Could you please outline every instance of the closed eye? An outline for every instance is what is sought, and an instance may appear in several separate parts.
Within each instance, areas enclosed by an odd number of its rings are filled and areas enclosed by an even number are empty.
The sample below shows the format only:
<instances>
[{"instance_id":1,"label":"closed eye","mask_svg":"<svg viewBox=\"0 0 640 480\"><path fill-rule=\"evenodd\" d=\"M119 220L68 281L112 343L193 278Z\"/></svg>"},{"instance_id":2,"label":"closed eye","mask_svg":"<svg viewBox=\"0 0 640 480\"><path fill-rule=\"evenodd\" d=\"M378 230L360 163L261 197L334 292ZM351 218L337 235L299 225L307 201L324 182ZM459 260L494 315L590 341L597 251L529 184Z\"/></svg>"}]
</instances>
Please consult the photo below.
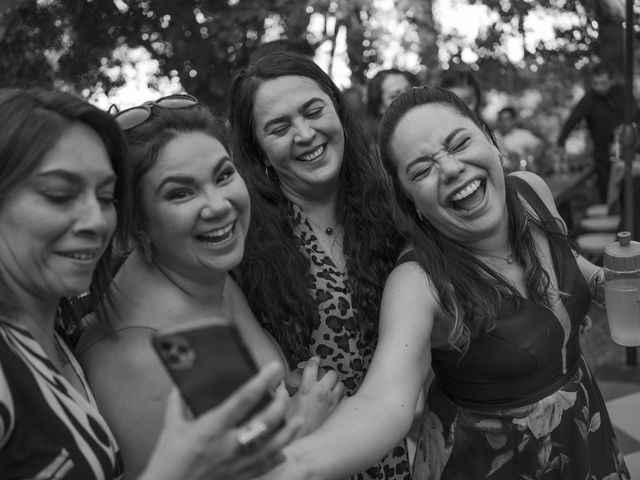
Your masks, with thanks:
<instances>
[{"instance_id":1,"label":"closed eye","mask_svg":"<svg viewBox=\"0 0 640 480\"><path fill-rule=\"evenodd\" d=\"M430 174L433 169L433 164L431 163L425 163L416 169L411 176L411 180L414 181L424 178Z\"/></svg>"},{"instance_id":2,"label":"closed eye","mask_svg":"<svg viewBox=\"0 0 640 480\"><path fill-rule=\"evenodd\" d=\"M306 116L310 118L316 118L320 117L323 112L324 107L320 107L312 108L307 111Z\"/></svg>"},{"instance_id":3,"label":"closed eye","mask_svg":"<svg viewBox=\"0 0 640 480\"><path fill-rule=\"evenodd\" d=\"M463 149L467 146L470 141L470 137L463 137L459 139L457 139L450 144L448 150L451 152L455 152L459 151Z\"/></svg>"}]
</instances>

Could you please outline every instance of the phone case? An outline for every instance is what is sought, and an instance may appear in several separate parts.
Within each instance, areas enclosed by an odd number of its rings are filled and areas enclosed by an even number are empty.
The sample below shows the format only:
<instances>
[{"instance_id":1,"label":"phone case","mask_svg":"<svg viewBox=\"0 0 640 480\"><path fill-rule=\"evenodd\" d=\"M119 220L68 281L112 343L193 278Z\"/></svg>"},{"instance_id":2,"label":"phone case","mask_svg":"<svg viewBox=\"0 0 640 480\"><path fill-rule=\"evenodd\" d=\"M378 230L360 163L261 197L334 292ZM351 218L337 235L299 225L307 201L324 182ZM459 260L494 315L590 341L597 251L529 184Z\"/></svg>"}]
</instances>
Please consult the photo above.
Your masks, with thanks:
<instances>
[{"instance_id":1,"label":"phone case","mask_svg":"<svg viewBox=\"0 0 640 480\"><path fill-rule=\"evenodd\" d=\"M199 321L180 324L157 332L152 336L152 343L154 348L193 414L197 416L221 403L239 387L256 374L258 369L235 326L228 324L213 324ZM272 396L266 396L248 416L266 406Z\"/></svg>"}]
</instances>

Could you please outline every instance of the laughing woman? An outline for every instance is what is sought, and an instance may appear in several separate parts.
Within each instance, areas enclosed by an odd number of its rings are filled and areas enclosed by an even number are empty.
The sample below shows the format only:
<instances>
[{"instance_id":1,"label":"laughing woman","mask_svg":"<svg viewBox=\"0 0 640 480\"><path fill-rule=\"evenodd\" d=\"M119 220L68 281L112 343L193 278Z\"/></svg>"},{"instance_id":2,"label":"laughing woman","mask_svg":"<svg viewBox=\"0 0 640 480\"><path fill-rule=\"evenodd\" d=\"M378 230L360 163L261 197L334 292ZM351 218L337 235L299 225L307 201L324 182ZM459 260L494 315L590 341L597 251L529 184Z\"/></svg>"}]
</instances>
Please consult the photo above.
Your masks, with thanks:
<instances>
[{"instance_id":1,"label":"laughing woman","mask_svg":"<svg viewBox=\"0 0 640 480\"><path fill-rule=\"evenodd\" d=\"M190 95L174 95L117 113L116 120L125 133L130 148L135 180L134 225L135 247L120 268L110 288L113 300L108 316L111 324L107 330L102 322L93 322L83 334L76 348L100 407L111 426L122 451L126 478L133 478L143 468L159 434L165 401L172 384L150 344L151 333L163 327L191 320L200 320L212 323L231 322L237 327L258 365L282 361L277 348L260 327L248 306L245 298L228 272L241 261L250 217L249 197L244 181L237 171L223 143L223 125ZM324 402L330 410L340 397L341 387L334 375L326 375L322 381L309 386L312 390L326 386ZM313 418L306 414L307 428L312 428ZM309 368L318 369L318 363L312 360Z\"/></svg>"},{"instance_id":2,"label":"laughing woman","mask_svg":"<svg viewBox=\"0 0 640 480\"><path fill-rule=\"evenodd\" d=\"M309 58L282 52L263 57L238 74L231 87L229 107L235 158L247 180L252 197L254 216L248 239L247 256L239 268L240 282L255 313L282 346L289 362L294 365L312 355L320 356L323 367L337 372L350 396L357 392L369 366L376 343L380 300L385 279L392 267L400 248L400 238L392 224L389 206L389 190L368 140L349 111L343 95L327 74ZM399 439L362 469L357 479L410 479L407 454L403 439Z\"/></svg>"},{"instance_id":3,"label":"laughing woman","mask_svg":"<svg viewBox=\"0 0 640 480\"><path fill-rule=\"evenodd\" d=\"M440 88L413 88L394 100L381 121L379 144L383 162L392 179L398 203L397 226L412 240L387 280L381 306L380 337L370 369L357 394L343 401L332 415L314 434L291 443L288 453L289 461L269 478L283 480L342 478L379 455L405 434L411 424L413 403L430 368L435 375L427 402L430 411L422 426L413 473L414 480L511 480L516 479L629 480L629 474L617 444L605 403L580 349L580 330L590 306L590 287L598 287L599 269L573 252L545 181L528 172L505 176L494 136L460 98Z\"/></svg>"}]
</instances>

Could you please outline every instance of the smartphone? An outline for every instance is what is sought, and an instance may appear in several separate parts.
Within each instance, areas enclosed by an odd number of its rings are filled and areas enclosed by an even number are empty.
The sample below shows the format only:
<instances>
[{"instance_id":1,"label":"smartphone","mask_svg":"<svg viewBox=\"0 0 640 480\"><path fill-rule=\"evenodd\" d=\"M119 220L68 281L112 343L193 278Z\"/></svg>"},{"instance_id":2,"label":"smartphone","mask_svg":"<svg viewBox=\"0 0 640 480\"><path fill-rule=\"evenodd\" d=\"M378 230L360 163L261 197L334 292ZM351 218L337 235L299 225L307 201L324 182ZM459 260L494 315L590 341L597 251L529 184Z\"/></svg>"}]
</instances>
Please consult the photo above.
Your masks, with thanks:
<instances>
[{"instance_id":1,"label":"smartphone","mask_svg":"<svg viewBox=\"0 0 640 480\"><path fill-rule=\"evenodd\" d=\"M194 416L198 416L204 412L217 406L259 371L256 364L235 326L231 324L215 324L205 321L193 321L157 330L152 337L152 345ZM271 401L272 395L269 391L254 409L248 413L247 418L263 408Z\"/></svg>"}]
</instances>

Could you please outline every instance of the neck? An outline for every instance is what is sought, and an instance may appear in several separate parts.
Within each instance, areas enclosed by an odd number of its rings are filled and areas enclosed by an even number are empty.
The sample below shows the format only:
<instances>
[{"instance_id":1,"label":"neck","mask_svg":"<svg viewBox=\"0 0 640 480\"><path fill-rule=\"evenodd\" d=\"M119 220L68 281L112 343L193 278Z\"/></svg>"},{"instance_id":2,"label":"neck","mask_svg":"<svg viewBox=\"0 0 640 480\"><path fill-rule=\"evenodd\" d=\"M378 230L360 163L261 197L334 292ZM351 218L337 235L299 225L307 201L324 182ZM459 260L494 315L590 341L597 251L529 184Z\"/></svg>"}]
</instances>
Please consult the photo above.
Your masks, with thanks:
<instances>
[{"instance_id":1,"label":"neck","mask_svg":"<svg viewBox=\"0 0 640 480\"><path fill-rule=\"evenodd\" d=\"M36 294L20 288L11 288L9 293L14 299L15 303L21 306L21 308L14 320L15 323L26 327L31 331L38 328L53 336L57 309L60 301L59 297L44 298Z\"/></svg>"},{"instance_id":2,"label":"neck","mask_svg":"<svg viewBox=\"0 0 640 480\"><path fill-rule=\"evenodd\" d=\"M306 212L334 211L337 197L337 183L330 186L319 187L315 189L303 192L293 190L284 185L281 186L283 194L292 202L300 206Z\"/></svg>"},{"instance_id":3,"label":"neck","mask_svg":"<svg viewBox=\"0 0 640 480\"><path fill-rule=\"evenodd\" d=\"M152 274L162 282L171 285L180 292L192 302L202 307L217 307L222 303L223 299L224 290L228 272L212 272L202 276L188 276L175 271L165 264L159 259L154 259L153 263L146 266Z\"/></svg>"}]
</instances>

